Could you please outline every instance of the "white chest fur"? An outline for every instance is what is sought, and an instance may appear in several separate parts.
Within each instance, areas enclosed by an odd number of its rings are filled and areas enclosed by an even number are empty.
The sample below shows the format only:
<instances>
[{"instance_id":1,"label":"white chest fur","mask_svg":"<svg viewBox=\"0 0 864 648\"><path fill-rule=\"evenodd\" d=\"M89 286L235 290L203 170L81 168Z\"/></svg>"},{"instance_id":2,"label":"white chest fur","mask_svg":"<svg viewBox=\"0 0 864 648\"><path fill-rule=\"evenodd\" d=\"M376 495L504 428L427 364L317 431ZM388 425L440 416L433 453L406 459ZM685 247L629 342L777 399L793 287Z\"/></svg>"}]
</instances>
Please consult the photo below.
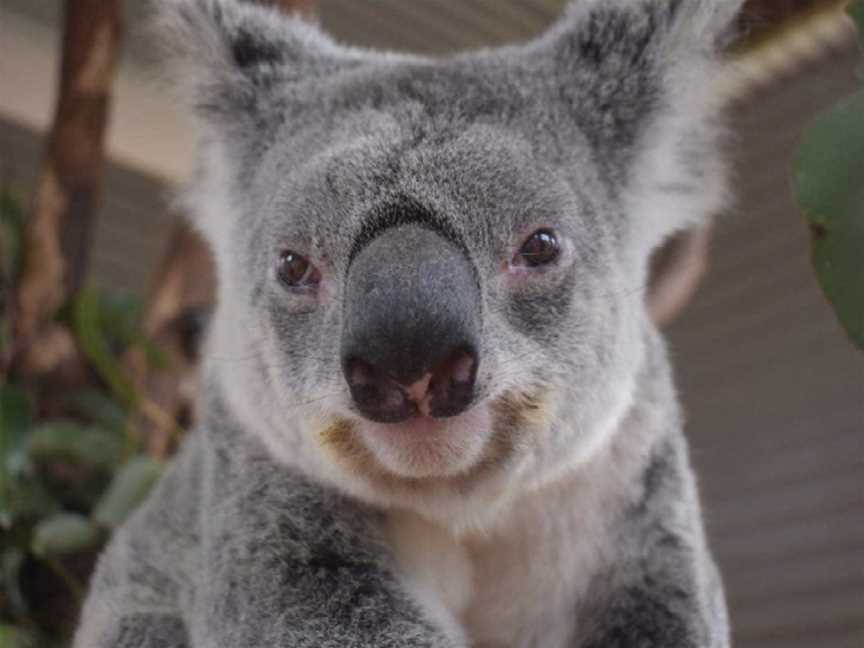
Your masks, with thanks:
<instances>
[{"instance_id":1,"label":"white chest fur","mask_svg":"<svg viewBox=\"0 0 864 648\"><path fill-rule=\"evenodd\" d=\"M419 600L435 618L472 648L554 648L566 646L575 629L576 603L583 593L597 564L605 533L602 501L590 480L573 479L522 498L494 530L481 535L456 537L447 529L427 521L413 513L395 512L390 515L388 534L406 581Z\"/></svg>"}]
</instances>

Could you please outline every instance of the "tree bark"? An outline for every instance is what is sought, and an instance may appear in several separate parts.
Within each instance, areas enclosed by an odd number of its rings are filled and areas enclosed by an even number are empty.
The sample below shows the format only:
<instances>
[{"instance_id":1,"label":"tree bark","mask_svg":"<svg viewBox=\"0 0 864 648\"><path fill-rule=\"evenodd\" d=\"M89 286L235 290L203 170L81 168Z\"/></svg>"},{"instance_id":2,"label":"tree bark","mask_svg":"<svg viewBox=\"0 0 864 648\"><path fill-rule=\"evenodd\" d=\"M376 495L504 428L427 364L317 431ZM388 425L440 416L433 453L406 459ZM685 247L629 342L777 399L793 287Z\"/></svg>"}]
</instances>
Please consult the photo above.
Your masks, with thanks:
<instances>
[{"instance_id":1,"label":"tree bark","mask_svg":"<svg viewBox=\"0 0 864 648\"><path fill-rule=\"evenodd\" d=\"M54 369L74 346L51 322L57 310L80 286L86 273L93 224L99 198L104 157L104 144L110 109L110 95L122 34L121 6L118 0L69 0L66 5L58 101L25 233L25 259L17 287L14 307L15 365L25 373L43 374Z\"/></svg>"}]
</instances>

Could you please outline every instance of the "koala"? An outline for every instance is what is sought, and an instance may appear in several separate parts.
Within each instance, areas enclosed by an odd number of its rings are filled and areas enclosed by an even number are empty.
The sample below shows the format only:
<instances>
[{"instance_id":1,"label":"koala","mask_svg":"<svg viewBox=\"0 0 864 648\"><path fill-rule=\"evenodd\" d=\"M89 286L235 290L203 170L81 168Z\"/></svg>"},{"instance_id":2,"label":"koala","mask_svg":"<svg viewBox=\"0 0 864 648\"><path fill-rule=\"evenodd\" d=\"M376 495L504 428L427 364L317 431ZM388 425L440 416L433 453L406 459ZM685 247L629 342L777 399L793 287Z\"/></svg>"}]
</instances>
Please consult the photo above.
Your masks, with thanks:
<instances>
[{"instance_id":1,"label":"koala","mask_svg":"<svg viewBox=\"0 0 864 648\"><path fill-rule=\"evenodd\" d=\"M74 645L78 648L421 648L725 648L730 636L721 581L708 547L665 345L645 306L651 253L671 234L700 223L724 206L727 192L717 78L742 0L575 0L548 31L528 43L434 58L342 46L307 23L271 8L229 0L152 0L176 86L200 133L198 167L181 200L212 248L218 270L218 302L207 336L196 427L145 504L117 531L99 561Z\"/></svg>"}]
</instances>

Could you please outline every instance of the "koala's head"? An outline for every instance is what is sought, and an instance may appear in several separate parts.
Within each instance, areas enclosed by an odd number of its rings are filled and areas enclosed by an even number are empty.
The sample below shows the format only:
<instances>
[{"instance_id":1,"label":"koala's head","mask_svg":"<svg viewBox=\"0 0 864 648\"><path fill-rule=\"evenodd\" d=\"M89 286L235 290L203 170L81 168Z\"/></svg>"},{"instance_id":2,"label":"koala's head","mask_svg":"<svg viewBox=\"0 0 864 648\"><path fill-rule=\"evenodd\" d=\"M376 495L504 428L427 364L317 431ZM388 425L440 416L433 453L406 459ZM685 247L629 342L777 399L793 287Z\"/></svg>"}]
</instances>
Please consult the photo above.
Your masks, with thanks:
<instances>
[{"instance_id":1,"label":"koala's head","mask_svg":"<svg viewBox=\"0 0 864 648\"><path fill-rule=\"evenodd\" d=\"M341 47L309 25L272 9L226 0L159 0L161 16L180 70L180 87L202 129L200 168L186 201L215 252L221 282L206 368L246 426L261 437L275 456L369 501L409 507L459 526L483 521L513 496L577 464L605 441L630 405L650 323L643 300L650 253L672 232L699 222L723 202L723 176L716 149L716 103L711 85L719 69L716 52L742 0L578 0L548 32L530 44L434 59Z\"/></svg>"}]
</instances>

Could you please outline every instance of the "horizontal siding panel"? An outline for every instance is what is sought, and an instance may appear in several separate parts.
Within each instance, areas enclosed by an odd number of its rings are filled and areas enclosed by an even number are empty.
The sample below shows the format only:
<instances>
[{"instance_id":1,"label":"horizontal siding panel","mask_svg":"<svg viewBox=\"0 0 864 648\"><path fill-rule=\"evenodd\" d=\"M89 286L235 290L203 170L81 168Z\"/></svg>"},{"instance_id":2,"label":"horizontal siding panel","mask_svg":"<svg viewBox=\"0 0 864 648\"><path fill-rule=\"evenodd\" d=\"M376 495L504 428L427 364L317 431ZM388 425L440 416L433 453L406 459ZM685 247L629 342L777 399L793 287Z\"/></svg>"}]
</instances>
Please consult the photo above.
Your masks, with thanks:
<instances>
[{"instance_id":1,"label":"horizontal siding panel","mask_svg":"<svg viewBox=\"0 0 864 648\"><path fill-rule=\"evenodd\" d=\"M861 551L848 550L823 554L809 559L744 569L727 569L726 575L735 579L737 587L735 595L736 605L753 605L766 600L777 600L787 593L796 596L806 594L821 595L836 590L847 591L864 585L864 558Z\"/></svg>"},{"instance_id":2,"label":"horizontal siding panel","mask_svg":"<svg viewBox=\"0 0 864 648\"><path fill-rule=\"evenodd\" d=\"M803 634L799 632L790 634L782 632L773 634L765 634L754 636L739 636L735 646L737 648L744 645L762 648L860 648L864 643L864 629L850 629L847 625L834 628L830 626Z\"/></svg>"},{"instance_id":3,"label":"horizontal siding panel","mask_svg":"<svg viewBox=\"0 0 864 648\"><path fill-rule=\"evenodd\" d=\"M795 520L816 518L820 515L840 510L854 512L856 508L864 508L864 484L861 480L861 465L855 465L844 471L836 471L808 480L782 481L763 488L748 491L730 486L722 499L712 502L711 513L716 519L728 520L723 529L723 533L756 532L760 526L784 523Z\"/></svg>"},{"instance_id":4,"label":"horizontal siding panel","mask_svg":"<svg viewBox=\"0 0 864 648\"><path fill-rule=\"evenodd\" d=\"M852 509L776 526L764 525L750 534L726 533L719 524L714 524L712 538L718 553L722 557L725 564L734 569L787 559L813 557L821 552L842 551L864 551L864 516L860 515L861 506Z\"/></svg>"},{"instance_id":5,"label":"horizontal siding panel","mask_svg":"<svg viewBox=\"0 0 864 648\"><path fill-rule=\"evenodd\" d=\"M805 634L818 629L849 630L861 627L862 600L860 587L846 590L840 589L828 594L813 596L786 597L773 601L771 605L735 606L733 600L733 607L739 627L746 628L746 634L755 637L770 635L791 637L798 634ZM833 645L829 643L824 645L828 648Z\"/></svg>"},{"instance_id":6,"label":"horizontal siding panel","mask_svg":"<svg viewBox=\"0 0 864 648\"><path fill-rule=\"evenodd\" d=\"M769 488L783 488L814 479L828 479L837 474L860 474L864 466L864 436L859 429L849 428L845 432L836 428L831 428L837 431L826 438L819 432L801 442L789 444L787 438L779 441L776 448L770 451L743 452L739 449L720 446L726 452L694 452L697 464L705 467L700 470L703 490L712 503L712 509L727 500L736 497L738 493L757 491ZM859 492L864 498L864 480L858 480Z\"/></svg>"}]
</instances>

